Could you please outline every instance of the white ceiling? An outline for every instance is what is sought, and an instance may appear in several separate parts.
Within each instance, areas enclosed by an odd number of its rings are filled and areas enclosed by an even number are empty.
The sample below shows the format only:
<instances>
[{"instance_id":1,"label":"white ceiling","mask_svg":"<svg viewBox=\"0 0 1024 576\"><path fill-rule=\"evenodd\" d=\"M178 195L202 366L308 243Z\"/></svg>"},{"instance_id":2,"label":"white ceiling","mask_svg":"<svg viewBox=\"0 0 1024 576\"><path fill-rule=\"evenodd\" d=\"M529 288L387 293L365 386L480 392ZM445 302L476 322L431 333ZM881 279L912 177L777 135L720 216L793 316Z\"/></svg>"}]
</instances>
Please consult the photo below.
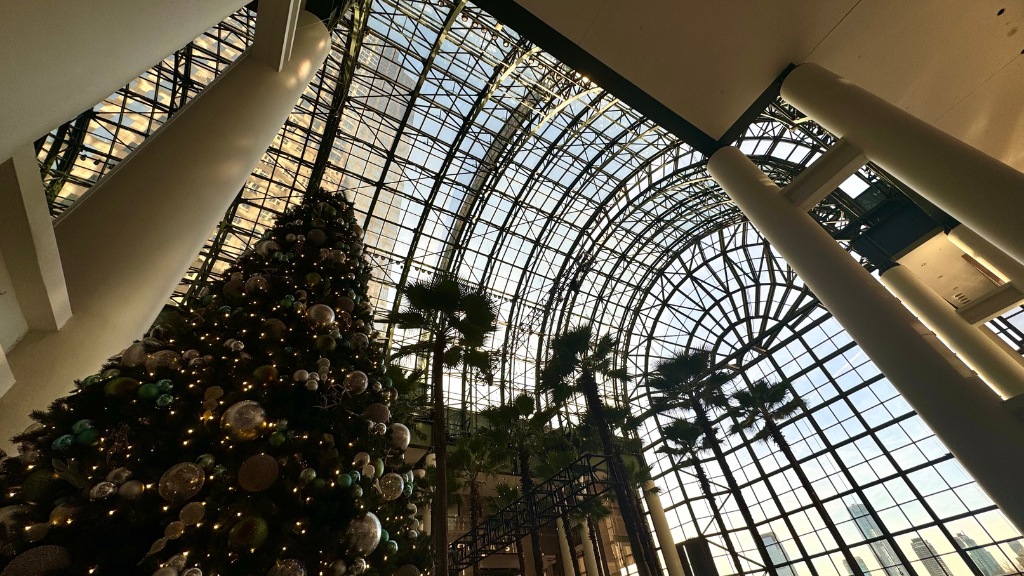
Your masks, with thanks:
<instances>
[{"instance_id":1,"label":"white ceiling","mask_svg":"<svg viewBox=\"0 0 1024 576\"><path fill-rule=\"evenodd\" d=\"M1014 167L1024 172L1024 3L1020 0L821 0L515 0L521 6L643 90L714 138L719 138L789 63L816 62Z\"/></svg>"}]
</instances>

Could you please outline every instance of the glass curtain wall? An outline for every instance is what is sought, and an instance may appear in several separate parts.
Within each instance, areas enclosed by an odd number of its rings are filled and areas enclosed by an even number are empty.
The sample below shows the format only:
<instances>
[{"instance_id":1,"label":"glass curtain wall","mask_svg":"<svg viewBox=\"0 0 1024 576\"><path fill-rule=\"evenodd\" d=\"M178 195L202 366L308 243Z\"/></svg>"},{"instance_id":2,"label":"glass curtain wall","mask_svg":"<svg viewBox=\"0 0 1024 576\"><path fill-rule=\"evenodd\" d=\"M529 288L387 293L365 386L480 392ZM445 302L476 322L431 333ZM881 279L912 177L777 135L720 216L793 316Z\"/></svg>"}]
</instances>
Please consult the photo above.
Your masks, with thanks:
<instances>
[{"instance_id":1,"label":"glass curtain wall","mask_svg":"<svg viewBox=\"0 0 1024 576\"><path fill-rule=\"evenodd\" d=\"M499 304L500 326L493 343L503 351L497 385L487 387L452 373L446 392L451 407L476 410L533 389L546 337L585 321L620 338L619 363L640 376L680 349L709 349L718 368L734 373L729 392L762 378L788 382L808 406L780 424L797 462L770 445L730 431L731 419L716 413L725 458L702 455L698 463L711 479L710 494L701 490L693 466L681 466L659 451L668 417L650 418L639 431L676 541L707 541L720 574L765 574L756 541L767 546L776 574L827 575L852 573L837 550L848 546L865 572L930 576L937 565L955 574L1017 574L1024 568L1024 547L1019 535L772 248L752 228L705 172L706 157L466 1L367 0L365 19L349 11L332 33L334 49L175 294L174 303L181 304L260 238L260 234L311 185L346 189L356 202L374 269L377 314L398 308L400 287L445 271L491 290ZM83 115L40 139L36 146L54 214L63 210L230 64L252 41L255 14L243 9ZM782 185L833 144L831 136L779 101L754 122L736 144ZM811 213L833 234L874 202L899 194L898 185L868 167L845 182ZM1024 316L1018 308L990 324L1018 350L1024 349ZM640 378L627 386L607 386L607 401L642 409L646 402ZM843 538L831 538L794 469L803 470ZM756 526L747 526L724 476L727 469L735 477ZM421 336L378 324L396 344Z\"/></svg>"}]
</instances>

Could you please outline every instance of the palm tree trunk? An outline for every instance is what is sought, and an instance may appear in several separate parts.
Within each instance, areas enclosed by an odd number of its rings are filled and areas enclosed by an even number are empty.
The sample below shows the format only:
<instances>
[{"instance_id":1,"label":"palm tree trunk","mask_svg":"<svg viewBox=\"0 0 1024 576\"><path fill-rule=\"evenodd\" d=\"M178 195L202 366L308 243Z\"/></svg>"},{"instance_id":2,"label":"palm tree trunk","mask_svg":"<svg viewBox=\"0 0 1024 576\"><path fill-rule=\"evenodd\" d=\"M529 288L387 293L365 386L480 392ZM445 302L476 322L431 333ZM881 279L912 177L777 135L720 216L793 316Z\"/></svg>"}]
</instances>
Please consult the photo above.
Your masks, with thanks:
<instances>
[{"instance_id":1,"label":"palm tree trunk","mask_svg":"<svg viewBox=\"0 0 1024 576\"><path fill-rule=\"evenodd\" d=\"M573 574L569 574L565 576L582 576L576 556L576 548L575 537L572 529L569 514L562 515L562 521L564 528L564 536L567 542L571 555L572 555L571 562L573 569Z\"/></svg>"},{"instance_id":2,"label":"palm tree trunk","mask_svg":"<svg viewBox=\"0 0 1024 576\"><path fill-rule=\"evenodd\" d=\"M604 406L598 393L596 381L592 374L585 373L581 380L583 390L588 408L595 421L603 448L609 459L609 465L614 483L614 490L640 576L655 576L657 563L651 564L654 552L647 550L640 535L642 517L637 515L631 503L625 468L616 449L604 411Z\"/></svg>"},{"instance_id":3,"label":"palm tree trunk","mask_svg":"<svg viewBox=\"0 0 1024 576\"><path fill-rule=\"evenodd\" d=\"M611 576L606 552L596 529L596 521L588 519L587 523L588 529L588 537L590 538L592 547L597 565L600 572L600 576Z\"/></svg>"},{"instance_id":4,"label":"palm tree trunk","mask_svg":"<svg viewBox=\"0 0 1024 576\"><path fill-rule=\"evenodd\" d=\"M865 576L849 548L844 545L844 541L837 527L830 517L807 476L800 466L791 446L782 434L781 430L768 413L761 411L765 427L772 439L777 445L790 463L793 470L804 487L814 507L818 512L836 543L854 576Z\"/></svg>"},{"instance_id":5,"label":"palm tree trunk","mask_svg":"<svg viewBox=\"0 0 1024 576\"><path fill-rule=\"evenodd\" d=\"M533 562L536 576L543 576L544 574L540 543L538 522L536 512L534 496L532 493L533 486L532 477L532 471L529 462L529 455L523 447L520 447L518 452L522 490L527 506L528 513L531 526L530 538L533 555Z\"/></svg>"},{"instance_id":6,"label":"palm tree trunk","mask_svg":"<svg viewBox=\"0 0 1024 576\"><path fill-rule=\"evenodd\" d=\"M769 573L774 573L774 564L759 534L755 523L739 487L726 461L725 457L707 413L700 403L695 401L693 409L697 422L703 431L708 445L720 465L730 491L736 500L740 512L748 528L754 536L754 541L764 564Z\"/></svg>"},{"instance_id":7,"label":"palm tree trunk","mask_svg":"<svg viewBox=\"0 0 1024 576\"><path fill-rule=\"evenodd\" d=\"M478 525L480 521L482 507L479 486L474 477L470 481L470 505L471 529L475 529ZM480 576L480 562L478 560L473 563L472 569L473 576Z\"/></svg>"},{"instance_id":8,"label":"palm tree trunk","mask_svg":"<svg viewBox=\"0 0 1024 576\"><path fill-rule=\"evenodd\" d=\"M712 513L714 519L722 531L722 536L728 551L736 567L738 574L742 576L744 572L737 552L728 533L728 529L725 524L714 498L710 482L703 468L694 456L693 464L701 489L708 500Z\"/></svg>"},{"instance_id":9,"label":"palm tree trunk","mask_svg":"<svg viewBox=\"0 0 1024 576\"><path fill-rule=\"evenodd\" d=\"M434 576L448 576L448 517L447 454L447 442L443 382L443 359L446 347L442 329L436 336L432 360L432 385L433 415L432 432L436 463L436 487L432 509L432 526L434 550Z\"/></svg>"},{"instance_id":10,"label":"palm tree trunk","mask_svg":"<svg viewBox=\"0 0 1024 576\"><path fill-rule=\"evenodd\" d=\"M523 540L515 542L517 558L519 565L520 572L520 576L527 576L525 554L522 543L523 543Z\"/></svg>"}]
</instances>

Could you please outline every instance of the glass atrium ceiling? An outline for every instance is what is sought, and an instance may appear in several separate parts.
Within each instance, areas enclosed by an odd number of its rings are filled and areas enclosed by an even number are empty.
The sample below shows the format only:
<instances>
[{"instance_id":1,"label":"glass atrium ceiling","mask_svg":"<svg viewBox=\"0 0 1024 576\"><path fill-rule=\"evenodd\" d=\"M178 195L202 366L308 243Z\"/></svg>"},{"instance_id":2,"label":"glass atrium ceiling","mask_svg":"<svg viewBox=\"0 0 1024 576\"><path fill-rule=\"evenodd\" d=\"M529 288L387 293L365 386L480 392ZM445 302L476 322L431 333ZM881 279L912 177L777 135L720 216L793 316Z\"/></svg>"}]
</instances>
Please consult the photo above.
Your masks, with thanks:
<instances>
[{"instance_id":1,"label":"glass atrium ceiling","mask_svg":"<svg viewBox=\"0 0 1024 576\"><path fill-rule=\"evenodd\" d=\"M753 539L771 534L779 547L778 562L794 574L848 574L837 546L849 546L873 574L934 574L918 539L926 541L952 574L982 574L976 556L989 553L1008 575L1022 570L1018 534L783 261L747 223L707 174L703 155L475 7L462 1L357 0L332 33L334 49L174 296L179 304L256 241L265 228L310 186L347 189L363 220L368 254L376 265L378 313L397 308L397 288L444 270L486 287L500 303L500 327L493 344L504 351L499 386L484 388L453 374L448 392L451 406L481 407L532 387L546 337L584 321L621 338L620 363L640 375L680 348L708 348L721 366L737 371L736 387L759 377L790 380L809 408L785 424L784 431L845 541L837 544L825 530L789 462L765 445L727 434L727 464L739 480L758 528L748 531L724 482L721 463L705 460L715 493L703 495L690 469L680 468L656 451L662 442L653 419L640 432L677 540L707 536L721 574L763 572ZM243 9L105 101L39 141L39 155L55 215L64 209L236 59L252 40L256 15ZM831 136L779 101L754 121L736 144L782 184L833 144ZM879 200L899 193L896 184L866 167L812 212L831 233ZM1015 311L993 327L1021 348L1022 315ZM639 388L609 388L613 401L644 404ZM726 552L726 536L737 546L737 558ZM722 525L709 513L712 506L722 509ZM391 335L397 342L419 335L400 332Z\"/></svg>"}]
</instances>

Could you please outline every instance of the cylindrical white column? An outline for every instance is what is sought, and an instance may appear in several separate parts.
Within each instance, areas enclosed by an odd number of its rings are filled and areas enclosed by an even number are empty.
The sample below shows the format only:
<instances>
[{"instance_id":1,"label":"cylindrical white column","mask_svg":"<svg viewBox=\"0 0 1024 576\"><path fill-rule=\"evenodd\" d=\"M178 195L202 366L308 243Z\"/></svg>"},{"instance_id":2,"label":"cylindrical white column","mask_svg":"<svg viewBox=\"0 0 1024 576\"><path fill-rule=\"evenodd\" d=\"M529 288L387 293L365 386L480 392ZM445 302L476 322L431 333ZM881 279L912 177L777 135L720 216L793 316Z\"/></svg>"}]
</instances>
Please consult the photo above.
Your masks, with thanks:
<instances>
[{"instance_id":1,"label":"cylindrical white column","mask_svg":"<svg viewBox=\"0 0 1024 576\"><path fill-rule=\"evenodd\" d=\"M423 510L423 517L421 529L421 532L426 535L430 535L432 531L432 515L434 499L430 498L429 502L425 506ZM424 461L424 468L435 468L435 474L436 472L436 454L430 453L425 456Z\"/></svg>"},{"instance_id":2,"label":"cylindrical white column","mask_svg":"<svg viewBox=\"0 0 1024 576\"><path fill-rule=\"evenodd\" d=\"M280 73L246 55L150 138L59 219L55 230L74 316L56 333L31 332L8 356L17 383L0 401L0 437L4 442L27 425L30 410L44 407L56 396L70 389L75 378L82 378L97 370L105 360L145 333L277 133L331 47L327 28L313 15L304 12L296 37L292 59Z\"/></svg>"},{"instance_id":3,"label":"cylindrical white column","mask_svg":"<svg viewBox=\"0 0 1024 576\"><path fill-rule=\"evenodd\" d=\"M575 555L571 552L567 535L567 528L561 518L556 518L556 530L558 535L562 569L565 576L575 576L575 570L573 566L575 562Z\"/></svg>"},{"instance_id":4,"label":"cylindrical white column","mask_svg":"<svg viewBox=\"0 0 1024 576\"><path fill-rule=\"evenodd\" d=\"M1005 281L1011 282L1019 289L1024 291L1024 265L1010 256L966 226L960 224L947 233L947 239L957 247L989 268Z\"/></svg>"},{"instance_id":5,"label":"cylindrical white column","mask_svg":"<svg viewBox=\"0 0 1024 576\"><path fill-rule=\"evenodd\" d=\"M0 158L9 158L18 146L30 143L104 99L244 5L245 0L116 0L90 1L35 0L0 2L0 35L5 46L0 52L0 135Z\"/></svg>"},{"instance_id":6,"label":"cylindrical white column","mask_svg":"<svg viewBox=\"0 0 1024 576\"><path fill-rule=\"evenodd\" d=\"M585 519L581 522L582 542L584 557L584 564L586 572L586 576L600 576L599 570L593 544L590 538L590 534L589 521Z\"/></svg>"},{"instance_id":7,"label":"cylindrical white column","mask_svg":"<svg viewBox=\"0 0 1024 576\"><path fill-rule=\"evenodd\" d=\"M778 187L739 150L730 146L717 151L709 161L709 171L747 217L782 256L896 388L1017 527L1024 528L1024 506L1019 479L1024 477L1024 426L1006 410L998 396L926 328L908 310L833 240L808 214L798 211L781 193Z\"/></svg>"},{"instance_id":8,"label":"cylindrical white column","mask_svg":"<svg viewBox=\"0 0 1024 576\"><path fill-rule=\"evenodd\" d=\"M983 332L959 316L953 307L904 266L893 266L880 275L881 283L946 344L993 389L1004 399L1013 397L1024 392L1024 368L1007 354Z\"/></svg>"},{"instance_id":9,"label":"cylindrical white column","mask_svg":"<svg viewBox=\"0 0 1024 576\"><path fill-rule=\"evenodd\" d=\"M686 576L684 572L666 515L657 492L657 487L653 481L644 482L643 492L654 526L663 559L669 576Z\"/></svg>"},{"instance_id":10,"label":"cylindrical white column","mask_svg":"<svg viewBox=\"0 0 1024 576\"><path fill-rule=\"evenodd\" d=\"M868 158L881 166L940 208L1018 260L1024 263L1024 234L1019 233L1024 217L1024 174L970 146L814 63L805 63L795 68L784 81L781 88L782 97L827 129L862 150Z\"/></svg>"}]
</instances>

